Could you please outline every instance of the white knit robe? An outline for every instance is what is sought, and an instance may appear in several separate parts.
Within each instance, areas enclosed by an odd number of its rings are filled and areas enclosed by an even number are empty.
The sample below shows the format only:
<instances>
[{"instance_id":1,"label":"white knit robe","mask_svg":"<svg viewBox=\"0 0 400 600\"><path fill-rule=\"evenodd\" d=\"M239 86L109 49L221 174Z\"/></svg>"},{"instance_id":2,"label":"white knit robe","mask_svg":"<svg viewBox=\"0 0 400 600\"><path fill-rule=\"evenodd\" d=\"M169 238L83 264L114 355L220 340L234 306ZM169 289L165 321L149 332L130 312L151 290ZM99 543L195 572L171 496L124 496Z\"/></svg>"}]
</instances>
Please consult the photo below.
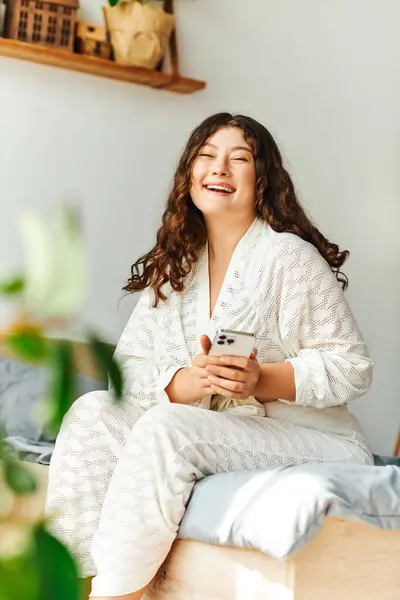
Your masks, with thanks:
<instances>
[{"instance_id":1,"label":"white knit robe","mask_svg":"<svg viewBox=\"0 0 400 600\"><path fill-rule=\"evenodd\" d=\"M124 403L113 404L111 392L92 392L78 399L65 417L51 463L46 512L52 517L51 530L67 545L78 560L82 576L95 575L92 590L94 596L127 594L144 586L150 581L165 558L175 537L194 483L204 476L223 471L263 469L286 464L327 461L371 464L372 457L368 444L356 420L347 409L347 403L365 393L370 385L373 366L360 333L335 276L314 247L292 234L278 234L257 218L235 249L211 319L210 312L208 254L206 249L188 279L183 294L169 292L167 300L154 309L152 292L143 292L118 344L116 354L122 364L126 387ZM266 417L245 416L209 410L210 398L203 398L194 406L171 405L164 389L178 369L190 366L192 360L200 351L200 335L206 333L212 338L218 327L255 332L260 363L290 361L295 369L296 402L278 401L266 404Z\"/></svg>"}]
</instances>

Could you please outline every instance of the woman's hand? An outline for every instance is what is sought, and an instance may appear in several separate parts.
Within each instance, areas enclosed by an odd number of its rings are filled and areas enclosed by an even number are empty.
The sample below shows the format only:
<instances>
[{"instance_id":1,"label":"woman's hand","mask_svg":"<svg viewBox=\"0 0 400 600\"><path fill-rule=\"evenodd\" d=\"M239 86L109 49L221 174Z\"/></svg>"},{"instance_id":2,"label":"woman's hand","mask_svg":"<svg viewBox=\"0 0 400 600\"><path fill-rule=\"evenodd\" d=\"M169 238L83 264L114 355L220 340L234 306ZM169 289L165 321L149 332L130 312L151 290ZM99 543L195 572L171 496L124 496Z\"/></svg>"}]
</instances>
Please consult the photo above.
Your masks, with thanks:
<instances>
[{"instance_id":1,"label":"woman's hand","mask_svg":"<svg viewBox=\"0 0 400 600\"><path fill-rule=\"evenodd\" d=\"M211 344L209 338L205 334L201 338L202 352L193 359L191 368L182 368L177 372L165 390L169 398L172 403L189 404L193 403L206 396L213 394L208 377L208 373L204 368L213 360L215 364L215 358L207 357Z\"/></svg>"},{"instance_id":2,"label":"woman's hand","mask_svg":"<svg viewBox=\"0 0 400 600\"><path fill-rule=\"evenodd\" d=\"M250 358L229 356L213 357L208 355L212 343L206 335L201 335L202 352L193 359L191 368L181 368L175 375L165 390L172 403L191 404L206 396L216 394L230 398L243 399L253 396L260 377L260 366L256 359L257 352L255 348Z\"/></svg>"},{"instance_id":3,"label":"woman's hand","mask_svg":"<svg viewBox=\"0 0 400 600\"><path fill-rule=\"evenodd\" d=\"M213 357L209 357L210 359L209 364L205 366L205 370L208 374L209 385L211 386L212 394L217 394L227 397L237 399L245 399L250 396L254 396L255 390L260 378L260 366L256 358L257 351L255 348L249 358L230 356L222 356L218 358L218 363L213 365Z\"/></svg>"}]
</instances>

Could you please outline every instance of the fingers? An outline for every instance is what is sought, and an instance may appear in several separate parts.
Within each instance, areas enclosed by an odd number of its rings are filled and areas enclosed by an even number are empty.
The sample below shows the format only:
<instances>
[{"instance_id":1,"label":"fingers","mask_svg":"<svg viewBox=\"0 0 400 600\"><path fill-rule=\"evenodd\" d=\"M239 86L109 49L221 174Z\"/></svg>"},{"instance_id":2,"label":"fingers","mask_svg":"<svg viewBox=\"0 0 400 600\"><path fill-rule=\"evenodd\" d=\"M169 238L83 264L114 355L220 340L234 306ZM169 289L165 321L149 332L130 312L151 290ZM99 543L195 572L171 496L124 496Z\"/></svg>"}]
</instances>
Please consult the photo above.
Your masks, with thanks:
<instances>
[{"instance_id":1,"label":"fingers","mask_svg":"<svg viewBox=\"0 0 400 600\"><path fill-rule=\"evenodd\" d=\"M246 387L246 383L241 381L236 381L230 380L220 377L209 375L208 379L213 390L215 386L225 389L225 391L234 392L238 393L243 394ZM217 394L218 392L213 391Z\"/></svg>"},{"instance_id":2,"label":"fingers","mask_svg":"<svg viewBox=\"0 0 400 600\"><path fill-rule=\"evenodd\" d=\"M243 382L247 381L247 374L242 370L238 370L233 368L225 367L220 367L212 365L206 365L205 369L211 376L215 376L229 380Z\"/></svg>"},{"instance_id":3,"label":"fingers","mask_svg":"<svg viewBox=\"0 0 400 600\"><path fill-rule=\"evenodd\" d=\"M218 357L214 357L208 356L204 354L199 354L201 355L198 355L193 359L192 364L199 367L204 367L210 364L213 365L220 365L220 358Z\"/></svg>"},{"instance_id":4,"label":"fingers","mask_svg":"<svg viewBox=\"0 0 400 600\"><path fill-rule=\"evenodd\" d=\"M211 382L209 381L208 374L205 370L204 368L199 367L196 369L196 373L198 378L198 384L201 390L202 397L203 396L215 394L211 388Z\"/></svg>"},{"instance_id":5,"label":"fingers","mask_svg":"<svg viewBox=\"0 0 400 600\"><path fill-rule=\"evenodd\" d=\"M207 356L207 355L201 354L193 358L192 365L195 366L202 368L206 367L209 364L219 364L219 360L218 362L214 360L210 362L210 357Z\"/></svg>"},{"instance_id":6,"label":"fingers","mask_svg":"<svg viewBox=\"0 0 400 600\"><path fill-rule=\"evenodd\" d=\"M202 335L200 339L203 353L193 358L192 367L199 369L197 375L200 379L200 387L202 396L218 394L222 396L238 399L248 397L249 393L254 387L251 383L252 377L252 373L260 367L256 361L257 349L254 348L249 358L233 356L221 356L213 357L207 355L211 347L211 342L207 335Z\"/></svg>"},{"instance_id":7,"label":"fingers","mask_svg":"<svg viewBox=\"0 0 400 600\"><path fill-rule=\"evenodd\" d=\"M242 399L246 397L248 396L242 392L231 389L227 389L227 388L228 387L223 387L215 383L213 383L211 387L211 394L217 394L225 397L237 399ZM226 385L226 380L221 380L224 381L224 386ZM232 382L235 386L234 382Z\"/></svg>"},{"instance_id":8,"label":"fingers","mask_svg":"<svg viewBox=\"0 0 400 600\"><path fill-rule=\"evenodd\" d=\"M252 365L252 361L257 357L252 354L249 358L233 356L210 356L203 354L201 354L195 357L192 364L197 366L204 367L208 365L213 365L218 366L222 364L226 365L228 367L235 367L239 369L245 370L249 370Z\"/></svg>"},{"instance_id":9,"label":"fingers","mask_svg":"<svg viewBox=\"0 0 400 600\"><path fill-rule=\"evenodd\" d=\"M201 390L201 395L202 397L215 394L211 386L211 382L209 381L207 376L207 378L201 378L200 388Z\"/></svg>"},{"instance_id":10,"label":"fingers","mask_svg":"<svg viewBox=\"0 0 400 600\"><path fill-rule=\"evenodd\" d=\"M217 393L218 392L215 392L213 388L208 386L209 387L206 387L202 388L201 393L201 397L210 396L211 396Z\"/></svg>"},{"instance_id":11,"label":"fingers","mask_svg":"<svg viewBox=\"0 0 400 600\"><path fill-rule=\"evenodd\" d=\"M208 355L209 352L211 348L211 341L208 336L203 334L200 338L200 342L202 347L202 351L204 355Z\"/></svg>"},{"instance_id":12,"label":"fingers","mask_svg":"<svg viewBox=\"0 0 400 600\"><path fill-rule=\"evenodd\" d=\"M220 357L220 363L224 365L231 367L235 367L246 371L251 368L253 359L251 357L249 358L234 356L224 356L226 355Z\"/></svg>"}]
</instances>

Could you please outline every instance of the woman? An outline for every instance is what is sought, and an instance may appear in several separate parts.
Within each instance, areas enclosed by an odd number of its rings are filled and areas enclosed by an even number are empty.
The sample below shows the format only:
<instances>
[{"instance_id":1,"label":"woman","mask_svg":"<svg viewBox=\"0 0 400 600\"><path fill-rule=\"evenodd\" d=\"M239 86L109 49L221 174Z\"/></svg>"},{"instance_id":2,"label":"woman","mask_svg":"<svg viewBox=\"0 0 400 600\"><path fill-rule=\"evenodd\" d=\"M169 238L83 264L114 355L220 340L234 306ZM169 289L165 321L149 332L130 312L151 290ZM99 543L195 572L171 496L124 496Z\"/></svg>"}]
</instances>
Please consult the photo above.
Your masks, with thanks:
<instances>
[{"instance_id":1,"label":"woman","mask_svg":"<svg viewBox=\"0 0 400 600\"><path fill-rule=\"evenodd\" d=\"M371 384L372 361L342 292L347 280L339 271L348 254L329 242L309 221L298 202L275 141L263 126L248 117L220 113L207 119L192 134L180 161L154 249L134 263L126 291L144 290L116 350L125 376L125 403L113 404L111 392L92 392L76 401L64 420L51 463L47 513L57 512L52 528L78 558L83 577L93 576L91 598L138 600L167 555L174 540L194 483L200 478L218 472L261 469L304 462L373 463L370 448L358 424L347 408L347 402L364 394ZM208 357L210 342L218 327L255 332L257 349L250 358ZM262 404L264 416L248 416L234 410L241 403L256 409Z\"/></svg>"}]
</instances>

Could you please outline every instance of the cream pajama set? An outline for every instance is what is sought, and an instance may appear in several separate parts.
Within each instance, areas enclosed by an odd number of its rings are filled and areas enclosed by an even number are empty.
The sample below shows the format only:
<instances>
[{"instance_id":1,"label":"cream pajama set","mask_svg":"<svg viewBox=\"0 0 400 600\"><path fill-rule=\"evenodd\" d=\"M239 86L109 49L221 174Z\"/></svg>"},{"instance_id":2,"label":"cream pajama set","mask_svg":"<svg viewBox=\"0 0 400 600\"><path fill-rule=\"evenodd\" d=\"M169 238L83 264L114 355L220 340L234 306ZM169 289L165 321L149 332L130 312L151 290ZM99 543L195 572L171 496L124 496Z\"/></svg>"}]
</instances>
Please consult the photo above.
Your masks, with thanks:
<instances>
[{"instance_id":1,"label":"cream pajama set","mask_svg":"<svg viewBox=\"0 0 400 600\"><path fill-rule=\"evenodd\" d=\"M46 514L52 518L50 529L70 550L77 560L82 578L95 575L92 584L92 596L118 596L138 590L149 583L166 557L176 536L189 496L196 481L211 474L236 470L254 470L310 462L326 462L371 464L373 460L367 441L357 421L347 409L347 403L365 393L370 385L373 365L361 335L334 274L315 248L295 235L275 232L258 217L240 241L234 252L211 319L210 315L208 252L206 247L188 279L183 293L168 292L168 299L154 309L152 291L144 290L118 344L116 355L122 367L126 388L123 402L115 403L112 390L91 392L78 399L67 413L57 440L50 467ZM190 406L170 403L165 388L178 369L191 366L191 360L201 351L200 334L208 334L212 338L218 327L255 332L259 363L290 361L295 369L296 402L278 400L265 405L265 416L260 416L255 399L243 402L251 406L237 408L222 401L220 411L214 398L207 397Z\"/></svg>"}]
</instances>

